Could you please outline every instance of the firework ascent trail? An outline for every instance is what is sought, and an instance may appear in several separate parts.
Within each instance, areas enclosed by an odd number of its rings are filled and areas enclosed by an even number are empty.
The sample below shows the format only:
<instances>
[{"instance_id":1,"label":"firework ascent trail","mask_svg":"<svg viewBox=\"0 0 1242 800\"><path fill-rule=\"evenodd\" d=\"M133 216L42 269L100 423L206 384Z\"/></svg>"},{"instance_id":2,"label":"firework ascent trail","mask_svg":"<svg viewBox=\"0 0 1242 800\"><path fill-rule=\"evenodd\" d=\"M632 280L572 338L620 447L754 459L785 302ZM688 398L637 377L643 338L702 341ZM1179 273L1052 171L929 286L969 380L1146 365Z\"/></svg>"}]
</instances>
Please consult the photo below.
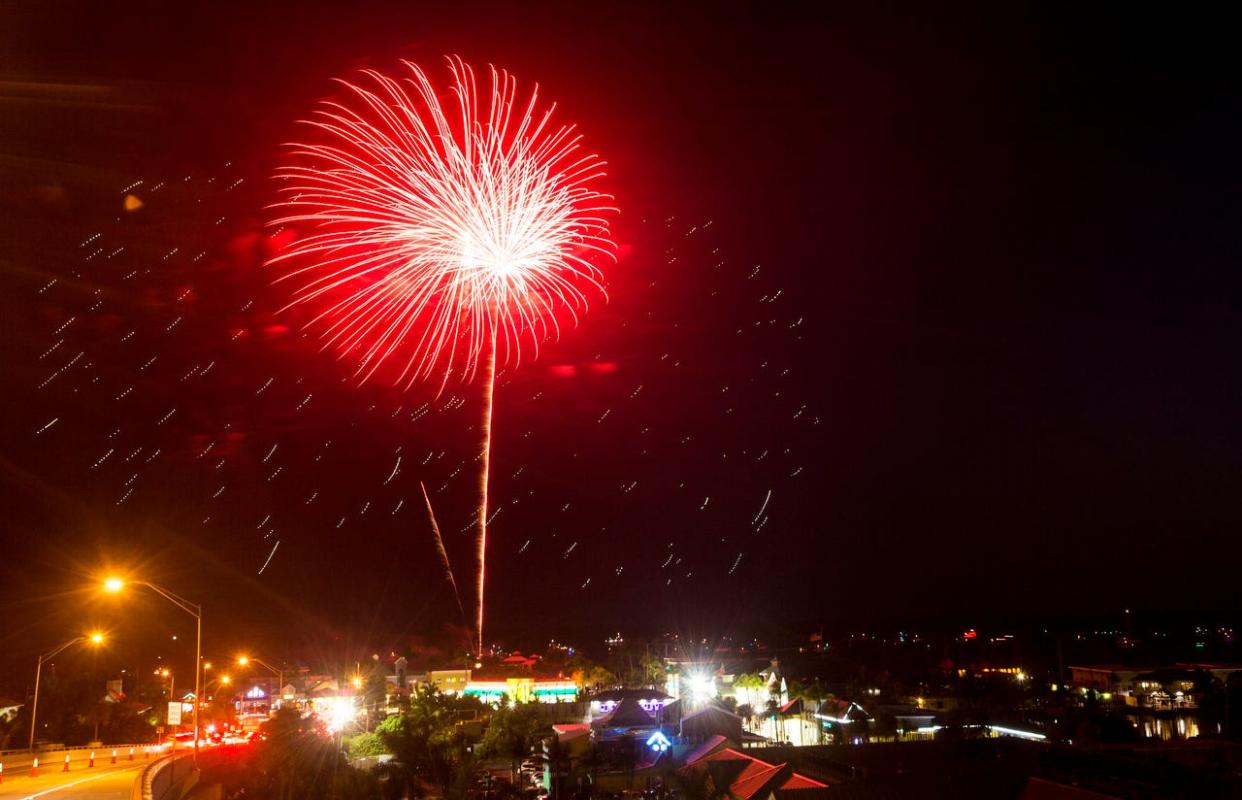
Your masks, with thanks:
<instances>
[{"instance_id":1,"label":"firework ascent trail","mask_svg":"<svg viewBox=\"0 0 1242 800\"><path fill-rule=\"evenodd\" d=\"M419 483L425 502L438 553L441 559L463 624L467 624L465 613L452 569L433 510L431 502L424 483L420 481Z\"/></svg>"},{"instance_id":2,"label":"firework ascent trail","mask_svg":"<svg viewBox=\"0 0 1242 800\"><path fill-rule=\"evenodd\" d=\"M492 402L497 359L516 367L526 346L536 357L541 343L560 334L559 314L575 322L587 306L586 290L604 293L596 261L613 258L608 219L615 210L611 197L593 187L603 176L604 161L580 148L582 138L574 126L550 123L556 105L540 106L537 86L519 103L515 78L492 67L489 90L480 91L474 71L459 58L449 57L450 91L443 102L425 71L406 61L408 75L398 80L367 69L361 85L339 80L345 96L321 103L307 123L312 134L307 141L289 144L289 161L277 171L281 195L272 227L291 228L299 237L269 262L289 267L276 280L296 283L289 306L308 305L315 309L307 327L319 332L324 346L352 364L358 382L385 378L408 389L419 381L437 380L441 392L452 378L468 382L484 367L484 434L478 523L476 645L482 651Z\"/></svg>"}]
</instances>

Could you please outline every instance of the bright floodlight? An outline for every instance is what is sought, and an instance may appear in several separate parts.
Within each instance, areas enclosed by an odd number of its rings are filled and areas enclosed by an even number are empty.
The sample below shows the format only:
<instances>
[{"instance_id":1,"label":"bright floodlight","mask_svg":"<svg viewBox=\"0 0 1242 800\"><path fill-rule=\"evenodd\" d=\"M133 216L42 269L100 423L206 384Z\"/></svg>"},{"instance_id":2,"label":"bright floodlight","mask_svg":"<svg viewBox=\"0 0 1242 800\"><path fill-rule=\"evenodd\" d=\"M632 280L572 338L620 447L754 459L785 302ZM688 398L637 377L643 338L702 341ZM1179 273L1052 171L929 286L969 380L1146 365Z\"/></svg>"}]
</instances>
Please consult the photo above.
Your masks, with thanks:
<instances>
[{"instance_id":1,"label":"bright floodlight","mask_svg":"<svg viewBox=\"0 0 1242 800\"><path fill-rule=\"evenodd\" d=\"M716 697L716 683L713 676L705 675L690 675L690 681L691 691L696 698L701 699L709 699Z\"/></svg>"},{"instance_id":2,"label":"bright floodlight","mask_svg":"<svg viewBox=\"0 0 1242 800\"><path fill-rule=\"evenodd\" d=\"M222 685L229 685L231 682L231 676L225 675L221 677L220 681Z\"/></svg>"},{"instance_id":3,"label":"bright floodlight","mask_svg":"<svg viewBox=\"0 0 1242 800\"><path fill-rule=\"evenodd\" d=\"M249 658L245 656L237 657L237 662L239 665L246 666L249 662Z\"/></svg>"},{"instance_id":4,"label":"bright floodlight","mask_svg":"<svg viewBox=\"0 0 1242 800\"><path fill-rule=\"evenodd\" d=\"M355 719L357 715L357 709L352 698L348 697L329 698L325 722L327 729L330 733L339 732Z\"/></svg>"},{"instance_id":5,"label":"bright floodlight","mask_svg":"<svg viewBox=\"0 0 1242 800\"><path fill-rule=\"evenodd\" d=\"M97 632L90 634L89 639L91 643L98 645L103 643L105 639L105 635L100 632Z\"/></svg>"},{"instance_id":6,"label":"bright floodlight","mask_svg":"<svg viewBox=\"0 0 1242 800\"><path fill-rule=\"evenodd\" d=\"M118 593L124 588L124 582L121 578L115 577L109 577L104 582L103 587L105 591L112 593Z\"/></svg>"}]
</instances>

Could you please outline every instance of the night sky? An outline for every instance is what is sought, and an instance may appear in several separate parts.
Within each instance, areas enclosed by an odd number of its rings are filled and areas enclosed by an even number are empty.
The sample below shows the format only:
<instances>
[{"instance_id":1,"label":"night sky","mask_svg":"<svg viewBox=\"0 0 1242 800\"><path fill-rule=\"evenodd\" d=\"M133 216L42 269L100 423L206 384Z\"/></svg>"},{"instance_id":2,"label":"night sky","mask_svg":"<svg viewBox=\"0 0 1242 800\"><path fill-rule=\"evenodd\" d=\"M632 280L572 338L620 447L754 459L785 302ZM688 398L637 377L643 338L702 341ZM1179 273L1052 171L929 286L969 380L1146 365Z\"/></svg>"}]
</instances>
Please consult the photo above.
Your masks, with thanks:
<instances>
[{"instance_id":1,"label":"night sky","mask_svg":"<svg viewBox=\"0 0 1242 800\"><path fill-rule=\"evenodd\" d=\"M107 563L142 574L205 604L207 652L249 647L305 658L459 637L459 616L437 559L417 482L427 483L467 605L480 402L479 387L358 388L281 307L286 294L261 266L279 147L336 76L409 58L436 72L446 52L538 82L609 163L621 257L584 323L497 383L487 639L524 646L556 637L596 641L607 631L801 632L878 624L975 625L1080 614L1234 614L1242 470L1239 241L1242 105L1234 53L1221 20L1050 9L864 10L869 4L820 10L572 3L531 10L472 3L281 3L9 3L0 26L0 306L2 312L0 650L22 663L96 619L149 652L188 623L152 599L105 604L88 589Z\"/></svg>"}]
</instances>

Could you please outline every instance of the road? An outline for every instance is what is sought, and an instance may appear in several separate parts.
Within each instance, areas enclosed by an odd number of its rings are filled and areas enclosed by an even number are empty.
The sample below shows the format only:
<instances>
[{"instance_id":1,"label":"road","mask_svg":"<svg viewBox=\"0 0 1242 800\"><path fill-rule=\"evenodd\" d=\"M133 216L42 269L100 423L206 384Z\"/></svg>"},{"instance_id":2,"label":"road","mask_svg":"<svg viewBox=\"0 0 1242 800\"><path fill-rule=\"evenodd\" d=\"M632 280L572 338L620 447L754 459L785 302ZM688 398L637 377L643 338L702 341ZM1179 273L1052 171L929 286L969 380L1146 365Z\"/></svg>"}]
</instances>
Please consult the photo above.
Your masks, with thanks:
<instances>
[{"instance_id":1,"label":"road","mask_svg":"<svg viewBox=\"0 0 1242 800\"><path fill-rule=\"evenodd\" d=\"M29 777L28 770L15 774L6 771L3 781L0 785L0 800L67 800L71 798L85 800L130 800L134 784L142 767L148 762L139 761L97 765L94 769L81 766L66 773L61 771L61 765L53 763L49 768L41 768L39 777Z\"/></svg>"}]
</instances>

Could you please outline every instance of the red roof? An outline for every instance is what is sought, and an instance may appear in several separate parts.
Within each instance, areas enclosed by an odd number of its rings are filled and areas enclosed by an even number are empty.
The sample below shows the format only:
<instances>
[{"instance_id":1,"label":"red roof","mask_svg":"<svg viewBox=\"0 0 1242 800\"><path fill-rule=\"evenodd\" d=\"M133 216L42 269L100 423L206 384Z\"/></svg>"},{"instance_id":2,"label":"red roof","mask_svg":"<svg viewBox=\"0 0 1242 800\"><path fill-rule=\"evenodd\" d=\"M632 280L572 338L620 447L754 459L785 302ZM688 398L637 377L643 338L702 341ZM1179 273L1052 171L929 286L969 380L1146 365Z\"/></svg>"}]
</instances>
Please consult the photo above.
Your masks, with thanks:
<instances>
[{"instance_id":1,"label":"red roof","mask_svg":"<svg viewBox=\"0 0 1242 800\"><path fill-rule=\"evenodd\" d=\"M784 764L773 766L756 760L754 764L750 765L743 771L742 775L729 786L730 794L742 800L749 800L775 777L784 768Z\"/></svg>"},{"instance_id":2,"label":"red roof","mask_svg":"<svg viewBox=\"0 0 1242 800\"><path fill-rule=\"evenodd\" d=\"M744 760L757 761L759 760L732 748L726 748L710 755L701 760L708 761L735 760Z\"/></svg>"},{"instance_id":3,"label":"red roof","mask_svg":"<svg viewBox=\"0 0 1242 800\"><path fill-rule=\"evenodd\" d=\"M781 790L789 790L812 789L827 788L827 784L821 783L798 773L794 773L780 786Z\"/></svg>"},{"instance_id":4,"label":"red roof","mask_svg":"<svg viewBox=\"0 0 1242 800\"><path fill-rule=\"evenodd\" d=\"M590 734L591 730L589 725L581 723L568 723L564 724L555 724L551 726L554 732L561 741L566 741Z\"/></svg>"},{"instance_id":5,"label":"red roof","mask_svg":"<svg viewBox=\"0 0 1242 800\"><path fill-rule=\"evenodd\" d=\"M812 791L828 789L827 785L795 772L788 772L786 764L773 765L732 748L725 748L699 759L687 759L686 769L697 763L712 762L732 763L733 767L722 774L731 776L724 779L729 781L728 794L738 800L751 800L761 793L766 786L776 791ZM721 780L722 775L715 775L716 780Z\"/></svg>"},{"instance_id":6,"label":"red roof","mask_svg":"<svg viewBox=\"0 0 1242 800\"><path fill-rule=\"evenodd\" d=\"M714 751L727 741L726 737L719 735L714 735L686 755L685 760L685 766L690 766L698 762L703 759Z\"/></svg>"}]
</instances>

